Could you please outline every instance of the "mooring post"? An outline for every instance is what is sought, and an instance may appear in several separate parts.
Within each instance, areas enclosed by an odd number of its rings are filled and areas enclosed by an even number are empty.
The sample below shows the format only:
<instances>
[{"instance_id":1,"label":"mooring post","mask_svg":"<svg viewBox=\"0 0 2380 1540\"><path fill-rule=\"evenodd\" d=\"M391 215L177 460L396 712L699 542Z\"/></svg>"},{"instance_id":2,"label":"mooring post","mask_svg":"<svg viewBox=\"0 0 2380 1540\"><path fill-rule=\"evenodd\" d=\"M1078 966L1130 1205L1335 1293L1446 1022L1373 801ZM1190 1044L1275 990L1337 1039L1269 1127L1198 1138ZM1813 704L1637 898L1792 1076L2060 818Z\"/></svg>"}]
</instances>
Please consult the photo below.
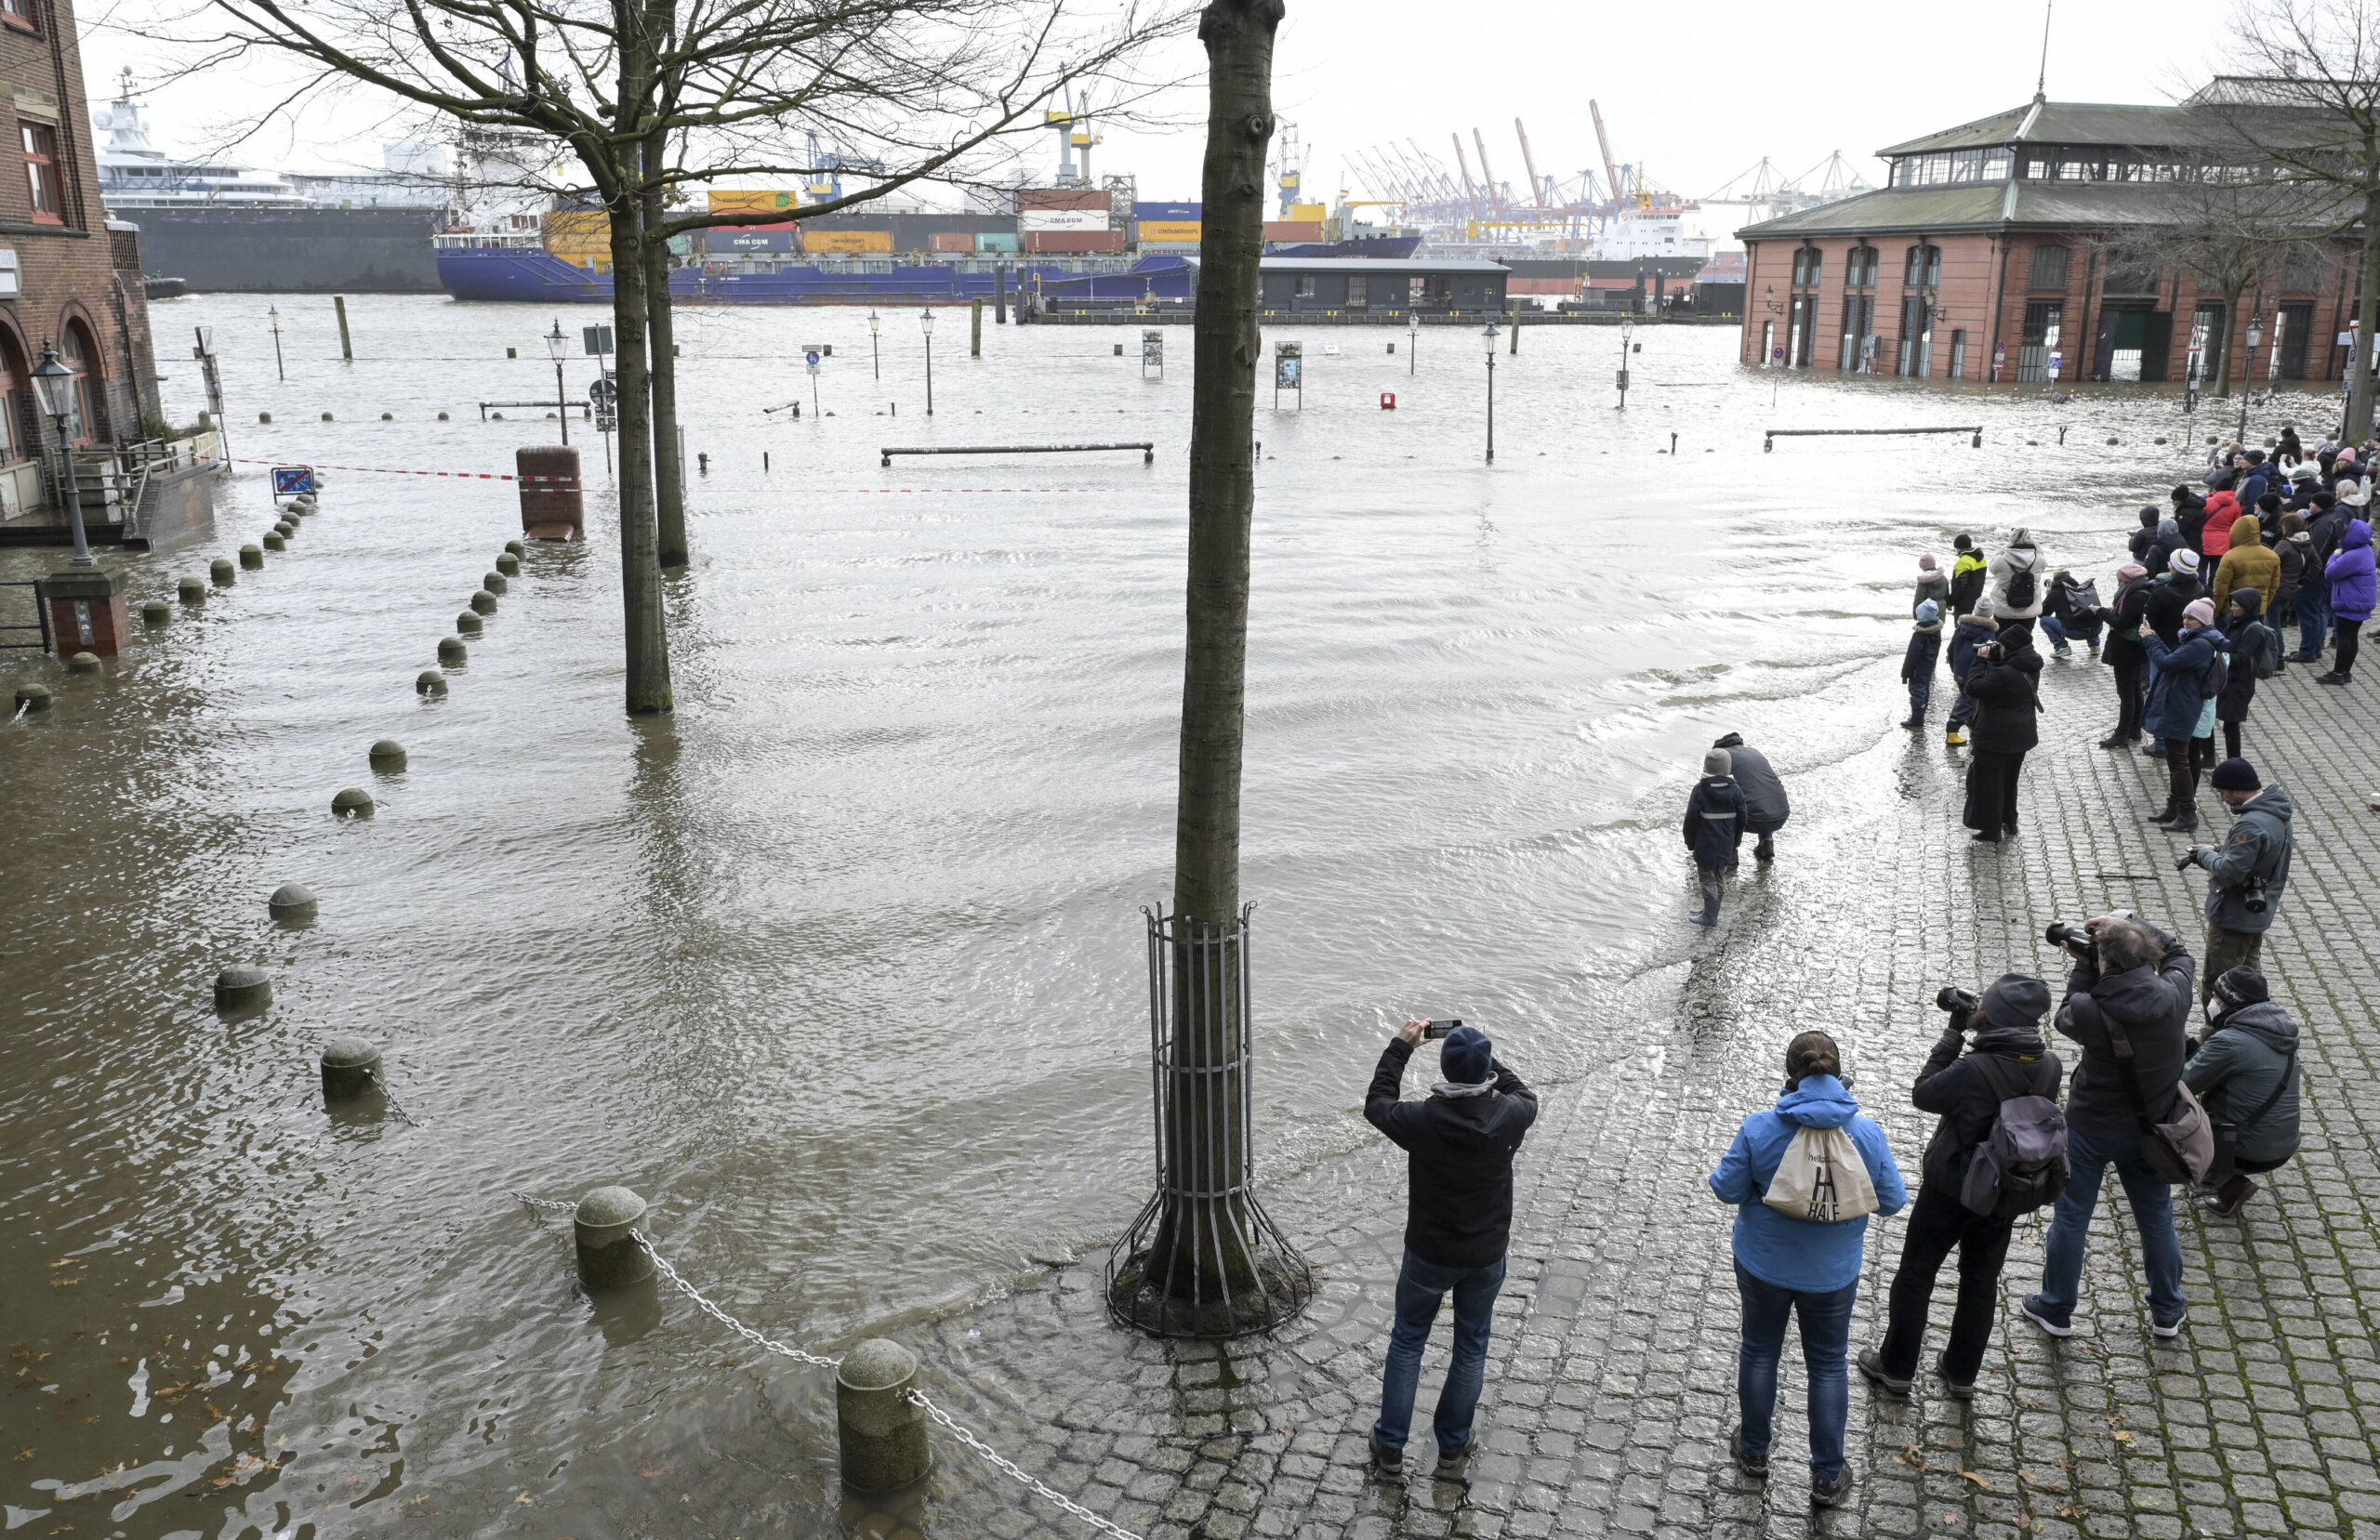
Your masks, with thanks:
<instances>
[{"instance_id":1,"label":"mooring post","mask_svg":"<svg viewBox=\"0 0 2380 1540\"><path fill-rule=\"evenodd\" d=\"M996 264L995 278L995 295L996 322L1001 324L1008 323L1008 269L1005 263Z\"/></svg>"},{"instance_id":2,"label":"mooring post","mask_svg":"<svg viewBox=\"0 0 2380 1540\"><path fill-rule=\"evenodd\" d=\"M840 1468L843 1482L857 1492L875 1493L906 1487L926 1477L932 1465L925 1410L911 1400L919 1360L907 1349L884 1338L868 1338L853 1347L839 1366L836 1387Z\"/></svg>"},{"instance_id":3,"label":"mooring post","mask_svg":"<svg viewBox=\"0 0 2380 1540\"><path fill-rule=\"evenodd\" d=\"M381 1062L380 1051L369 1039L357 1035L337 1035L326 1040L320 1055L320 1071L325 1104L355 1100L364 1096L377 1079Z\"/></svg>"},{"instance_id":4,"label":"mooring post","mask_svg":"<svg viewBox=\"0 0 2380 1540\"><path fill-rule=\"evenodd\" d=\"M351 363L353 357L347 309L344 296L334 296L334 303L340 336L343 360Z\"/></svg>"},{"instance_id":5,"label":"mooring post","mask_svg":"<svg viewBox=\"0 0 2380 1540\"><path fill-rule=\"evenodd\" d=\"M631 1232L642 1221L648 1208L643 1200L628 1189L617 1185L602 1187L586 1194L578 1204L574 1221L576 1257L580 1281L590 1289L615 1288L641 1283L654 1275L651 1255Z\"/></svg>"},{"instance_id":6,"label":"mooring post","mask_svg":"<svg viewBox=\"0 0 2380 1540\"><path fill-rule=\"evenodd\" d=\"M971 356L980 357L981 351L984 314L984 302L978 297L971 302Z\"/></svg>"}]
</instances>

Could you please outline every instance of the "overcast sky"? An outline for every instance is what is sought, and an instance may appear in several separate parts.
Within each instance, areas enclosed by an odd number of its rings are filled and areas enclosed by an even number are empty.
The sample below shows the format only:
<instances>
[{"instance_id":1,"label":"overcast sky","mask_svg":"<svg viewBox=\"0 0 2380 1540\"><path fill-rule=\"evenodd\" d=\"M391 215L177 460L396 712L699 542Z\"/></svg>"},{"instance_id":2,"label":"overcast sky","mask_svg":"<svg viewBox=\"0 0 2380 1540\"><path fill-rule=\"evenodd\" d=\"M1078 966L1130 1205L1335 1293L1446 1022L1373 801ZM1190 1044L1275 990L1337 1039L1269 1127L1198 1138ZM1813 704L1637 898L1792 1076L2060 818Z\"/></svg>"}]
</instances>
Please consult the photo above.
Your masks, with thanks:
<instances>
[{"instance_id":1,"label":"overcast sky","mask_svg":"<svg viewBox=\"0 0 2380 1540\"><path fill-rule=\"evenodd\" d=\"M1401 0L1290 0L1276 51L1276 103L1306 143L1306 189L1323 197L1363 178L1342 164L1351 151L1408 137L1446 163L1457 130L1478 175L1470 131L1481 130L1499 179L1525 182L1514 116L1526 122L1540 172L1567 178L1599 161L1587 102L1600 101L1618 161L1641 164L1655 181L1686 196L1707 196L1765 156L1796 177L1840 149L1875 181L1875 148L2029 100L2040 64L2039 7L1824 5L1786 7L1743 0L1604 7L1554 0L1501 0L1454 7ZM2117 102L2168 101L2177 83L2201 77L2218 52L2235 0L2059 0L2050 33L2047 90L2054 100ZM400 137L362 99L304 114L244 148L243 157L275 168L378 165L380 139ZM1194 129L1163 133L1110 129L1093 169L1135 174L1144 200L1196 199L1202 136ZM157 91L150 101L154 138L165 148L198 148L219 120L225 83L218 77ZM86 34L85 57L94 105L111 98L120 64L150 76L159 64L151 46L103 30ZM1201 67L1198 46L1187 39L1153 64L1187 76ZM1734 228L1744 211L1712 208L1704 221L1714 233ZM1038 138L1038 163L1054 166L1054 136Z\"/></svg>"}]
</instances>

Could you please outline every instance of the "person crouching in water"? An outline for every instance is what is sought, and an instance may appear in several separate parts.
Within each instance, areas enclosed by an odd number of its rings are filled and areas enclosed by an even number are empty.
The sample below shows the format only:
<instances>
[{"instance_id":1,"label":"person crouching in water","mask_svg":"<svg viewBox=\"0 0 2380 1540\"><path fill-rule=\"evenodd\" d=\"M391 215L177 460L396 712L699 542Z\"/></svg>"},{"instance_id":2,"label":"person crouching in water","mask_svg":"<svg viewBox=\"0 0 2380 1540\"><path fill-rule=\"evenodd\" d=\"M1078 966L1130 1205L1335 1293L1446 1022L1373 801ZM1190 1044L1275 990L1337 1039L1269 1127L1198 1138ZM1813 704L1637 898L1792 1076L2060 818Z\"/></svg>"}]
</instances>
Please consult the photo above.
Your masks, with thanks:
<instances>
[{"instance_id":1,"label":"person crouching in water","mask_svg":"<svg viewBox=\"0 0 2380 1540\"><path fill-rule=\"evenodd\" d=\"M1712 746L1729 752L1732 775L1746 797L1746 831L1757 836L1753 857L1761 863L1775 859L1774 836L1790 819L1790 800L1783 783L1764 754L1745 744L1740 732L1731 732L1716 741Z\"/></svg>"},{"instance_id":2,"label":"person crouching in water","mask_svg":"<svg viewBox=\"0 0 2380 1540\"><path fill-rule=\"evenodd\" d=\"M1721 900L1721 878L1726 868L1736 863L1747 816L1747 798L1732 776L1732 760L1728 750L1713 748L1705 755L1702 775L1690 795L1683 823L1683 840L1694 855L1703 904L1689 919L1707 928L1716 926Z\"/></svg>"}]
</instances>

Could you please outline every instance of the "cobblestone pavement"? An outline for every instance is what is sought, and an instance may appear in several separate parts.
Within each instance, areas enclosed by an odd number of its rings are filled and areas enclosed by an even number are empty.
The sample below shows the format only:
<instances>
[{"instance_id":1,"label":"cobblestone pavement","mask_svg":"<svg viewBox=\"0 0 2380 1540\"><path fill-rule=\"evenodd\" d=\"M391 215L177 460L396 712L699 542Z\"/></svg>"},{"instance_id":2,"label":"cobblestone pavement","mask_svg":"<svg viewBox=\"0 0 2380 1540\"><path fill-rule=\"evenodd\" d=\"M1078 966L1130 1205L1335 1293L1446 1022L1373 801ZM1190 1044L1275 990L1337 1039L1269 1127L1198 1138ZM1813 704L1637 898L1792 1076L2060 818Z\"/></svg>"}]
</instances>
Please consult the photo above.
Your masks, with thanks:
<instances>
[{"instance_id":1,"label":"cobblestone pavement","mask_svg":"<svg viewBox=\"0 0 2380 1540\"><path fill-rule=\"evenodd\" d=\"M2380 990L2370 961L2374 713L2370 688L2325 690L2301 666L2259 688L2249 754L2297 800L2295 871L2264 961L2307 1027L2306 1149L2233 1220L2183 1216L2190 1323L2176 1342L2152 1341L2127 1210L2112 1182L2096 1218L2077 1336L2052 1343L2015 1313L2038 1279L2046 1213L2021 1224L2003 1283L2007 1305L1974 1402L1958 1404L1927 1381L1903 1404L1851 1386L1852 1506L1817 1518L1806 1507L1798 1355L1788 1346L1772 1482L1748 1485L1727 1463L1737 1316L1725 1210L1702 1184L1743 1113L1772 1099L1787 1035L1821 1025L1841 1036L1858 1088L1911 1176L1931 1120L1907 1106L1907 1087L1938 1029L1935 988L2052 967L2043 925L2129 906L2194 938L2203 882L2173 871L2174 840L2142 820L2163 798L2161 766L2092 746L2113 718L2108 671L2076 653L2046 668L2042 747L2027 763L2021 838L1995 851L1957 828L1961 757L1938 735L1889 731L1851 760L1792 778L1798 814L1768 875L1745 865L1720 927L1615 1016L1609 1073L1541 1089L1544 1112L1523 1154L1510 1278L1501 1302L1471 1484L1375 1476L1365 1459L1403 1216L1402 1158L1382 1145L1269 1189L1267 1206L1318 1263L1325 1285L1308 1315L1272 1338L1222 1346L1154 1343L1104 1323L1097 1257L1047 1272L998 1302L913 1333L930 1390L1004 1453L1093 1509L1148 1537L1777 1534L2172 1537L2281 1533L2380 1537L2380 1373L2372 1336L2380 1300L2372 1006ZM845 1527L865 1533L1088 1534L1089 1531L947 1442L928 1490L902 1509L845 1508ZM1900 1223L1873 1223L1853 1344L1877 1342ZM1859 682L1884 723L1902 710L1888 662ZM1424 1365L1422 1420L1445 1360L1442 1329ZM1930 1349L1939 1350L1954 1270L1945 1270ZM1683 925L1691 876L1683 863L1673 902ZM1370 1066L1349 1065L1351 1106Z\"/></svg>"}]
</instances>

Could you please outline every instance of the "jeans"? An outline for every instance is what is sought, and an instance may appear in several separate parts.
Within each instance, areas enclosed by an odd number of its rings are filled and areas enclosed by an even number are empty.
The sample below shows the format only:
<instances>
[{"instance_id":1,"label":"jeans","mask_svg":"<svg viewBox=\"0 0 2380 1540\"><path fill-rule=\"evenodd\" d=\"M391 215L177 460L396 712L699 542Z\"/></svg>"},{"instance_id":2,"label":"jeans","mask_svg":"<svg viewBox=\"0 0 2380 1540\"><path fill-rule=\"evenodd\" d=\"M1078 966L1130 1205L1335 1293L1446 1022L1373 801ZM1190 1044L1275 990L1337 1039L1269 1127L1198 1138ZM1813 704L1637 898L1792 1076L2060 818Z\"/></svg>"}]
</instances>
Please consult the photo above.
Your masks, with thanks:
<instances>
[{"instance_id":1,"label":"jeans","mask_svg":"<svg viewBox=\"0 0 2380 1540\"><path fill-rule=\"evenodd\" d=\"M1926 1330L1931 1297L1941 1264L1954 1246L1960 1253L1958 1295L1948 1345L1942 1356L1943 1374L1955 1385L1975 1384L1998 1315L1998 1283L2013 1232L2013 1220L1978 1217L1964 1207L1955 1193L1930 1183L1922 1186L1910 1215L1899 1268L1891 1287L1887 1334L1881 1353L1885 1372L1896 1379L1914 1379Z\"/></svg>"},{"instance_id":2,"label":"jeans","mask_svg":"<svg viewBox=\"0 0 2380 1540\"><path fill-rule=\"evenodd\" d=\"M2130 656L2113 652L2112 667L2119 702L2119 720L2114 736L2129 743L2142 737L2141 724L2145 704L2146 657L2132 648Z\"/></svg>"},{"instance_id":3,"label":"jeans","mask_svg":"<svg viewBox=\"0 0 2380 1540\"><path fill-rule=\"evenodd\" d=\"M2295 599L2299 633L2299 653L2302 660L2312 661L2320 656L2327 640L2331 619L2330 591L2326 577L2310 576L2303 582Z\"/></svg>"},{"instance_id":4,"label":"jeans","mask_svg":"<svg viewBox=\"0 0 2380 1540\"><path fill-rule=\"evenodd\" d=\"M1806 1380L1812 1474L1831 1480L1844 1469L1848 1401L1847 1345L1858 1280L1827 1294L1795 1291L1757 1279L1739 1262L1734 1266L1743 1311L1739 1360L1739 1391L1743 1449L1753 1457L1765 1456L1771 1445L1779 1362L1789 1314L1798 1314Z\"/></svg>"},{"instance_id":5,"label":"jeans","mask_svg":"<svg viewBox=\"0 0 2380 1540\"><path fill-rule=\"evenodd\" d=\"M1967 692L1962 683L1949 717L1949 729L1952 731L1964 728L1971 723L1979 711L1980 703L1977 699Z\"/></svg>"},{"instance_id":6,"label":"jeans","mask_svg":"<svg viewBox=\"0 0 2380 1540\"><path fill-rule=\"evenodd\" d=\"M2057 1202L2049 1231L2039 1304L2053 1322L2067 1323L2078 1299L2088 1229L2107 1169L2111 1164L2119 1174L2138 1230L2148 1279L2152 1319L2159 1324L2176 1324L2186 1312L2187 1300L2182 1291L2183 1256L2175 1229L2171 1187L2140 1158L2137 1137L2118 1140L2095 1140L2079 1128L2069 1127L2071 1181Z\"/></svg>"},{"instance_id":7,"label":"jeans","mask_svg":"<svg viewBox=\"0 0 2380 1540\"><path fill-rule=\"evenodd\" d=\"M2065 653L2069 649L2071 639L2064 625L2056 617L2044 614L2039 618L2040 627L2051 639L2056 652Z\"/></svg>"},{"instance_id":8,"label":"jeans","mask_svg":"<svg viewBox=\"0 0 2380 1540\"><path fill-rule=\"evenodd\" d=\"M1423 1261L1408 1250L1395 1289L1395 1320L1385 1363L1381 1415L1372 1433L1381 1447L1401 1451L1405 1446L1418 1387L1421 1352L1446 1294L1453 1294L1453 1351L1434 1418L1434 1432L1442 1455L1458 1454L1472 1441L1474 1411L1481 1394L1494 1305L1505 1277L1506 1260L1471 1269L1446 1267Z\"/></svg>"}]
</instances>

